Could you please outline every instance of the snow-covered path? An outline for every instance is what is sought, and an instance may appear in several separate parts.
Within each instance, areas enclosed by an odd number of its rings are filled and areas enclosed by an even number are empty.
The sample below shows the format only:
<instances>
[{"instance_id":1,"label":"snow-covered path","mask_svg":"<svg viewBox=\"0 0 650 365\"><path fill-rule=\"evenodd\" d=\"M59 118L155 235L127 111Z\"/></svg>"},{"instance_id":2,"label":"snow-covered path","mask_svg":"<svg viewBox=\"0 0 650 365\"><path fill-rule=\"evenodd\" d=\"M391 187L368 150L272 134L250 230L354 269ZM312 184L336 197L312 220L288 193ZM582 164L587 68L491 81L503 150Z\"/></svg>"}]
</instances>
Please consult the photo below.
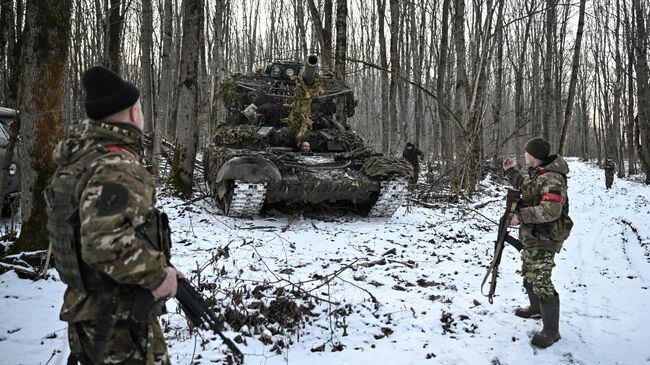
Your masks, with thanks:
<instances>
[{"instance_id":1,"label":"snow-covered path","mask_svg":"<svg viewBox=\"0 0 650 365\"><path fill-rule=\"evenodd\" d=\"M174 263L186 273L202 266L202 282L217 282L216 299L229 306L236 300L226 295L236 288L247 294L254 287L262 288L259 301L267 304L277 298L277 288L295 289L297 283L313 297L297 299L297 304L312 304L313 316L303 317L298 334L275 334L277 326L269 322L265 327L273 333L272 343L290 342L294 344L277 352L258 340L260 333L255 333L240 345L246 356L246 364L559 364L650 364L650 223L650 187L616 179L613 190L605 191L603 172L592 165L570 160L569 190L574 231L555 261L554 282L561 297L560 341L549 349L539 350L529 345L529 336L542 324L537 320L526 320L513 316L512 309L526 300L517 272L521 262L514 248L505 248L494 305L489 305L478 288L491 256L496 227L475 212L457 207L401 209L391 220L347 216L327 221L274 215L254 220L236 220L221 216L205 200L190 208L173 199L161 199L174 227ZM65 364L65 324L57 320L63 286L53 279L34 283L17 279L13 272L0 276L0 364L44 364L54 355L49 364ZM224 357L221 343L204 332L205 344L187 331L184 319L174 312L174 303L167 305L173 313L164 316L173 364L220 362ZM505 189L484 181L490 193L468 206L488 203L479 213L497 219L501 213ZM254 294L236 305L251 314L251 304L257 300ZM231 337L248 332L244 328L226 333Z\"/></svg>"}]
</instances>

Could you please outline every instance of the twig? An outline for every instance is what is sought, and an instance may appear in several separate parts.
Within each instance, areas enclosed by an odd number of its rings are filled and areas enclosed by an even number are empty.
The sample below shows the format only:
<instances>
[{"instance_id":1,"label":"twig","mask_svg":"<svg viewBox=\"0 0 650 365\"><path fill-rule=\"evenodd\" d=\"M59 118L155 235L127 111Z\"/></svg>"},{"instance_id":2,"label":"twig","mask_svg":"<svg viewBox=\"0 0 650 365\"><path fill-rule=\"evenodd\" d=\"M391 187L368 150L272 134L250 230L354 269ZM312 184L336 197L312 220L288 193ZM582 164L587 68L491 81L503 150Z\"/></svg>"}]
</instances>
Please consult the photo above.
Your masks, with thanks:
<instances>
[{"instance_id":1,"label":"twig","mask_svg":"<svg viewBox=\"0 0 650 365\"><path fill-rule=\"evenodd\" d=\"M49 266L51 255L52 247L52 243L50 242L48 247L45 264L44 265L42 269L40 274L36 277L39 278L47 279L47 272L49 268Z\"/></svg>"},{"instance_id":2,"label":"twig","mask_svg":"<svg viewBox=\"0 0 650 365\"><path fill-rule=\"evenodd\" d=\"M361 287L358 285L354 283L344 279L340 277L337 278L344 282L345 282L365 292L370 296L374 304L381 304L377 299L371 292L366 289Z\"/></svg>"},{"instance_id":3,"label":"twig","mask_svg":"<svg viewBox=\"0 0 650 365\"><path fill-rule=\"evenodd\" d=\"M298 216L294 215L289 219L287 224L282 228L281 232L283 232L283 233L287 231L289 227L293 222L296 218Z\"/></svg>"},{"instance_id":4,"label":"twig","mask_svg":"<svg viewBox=\"0 0 650 365\"><path fill-rule=\"evenodd\" d=\"M502 200L500 199L495 199L479 204L476 205L475 204L474 209L479 209L483 208L491 203L498 202Z\"/></svg>"}]
</instances>

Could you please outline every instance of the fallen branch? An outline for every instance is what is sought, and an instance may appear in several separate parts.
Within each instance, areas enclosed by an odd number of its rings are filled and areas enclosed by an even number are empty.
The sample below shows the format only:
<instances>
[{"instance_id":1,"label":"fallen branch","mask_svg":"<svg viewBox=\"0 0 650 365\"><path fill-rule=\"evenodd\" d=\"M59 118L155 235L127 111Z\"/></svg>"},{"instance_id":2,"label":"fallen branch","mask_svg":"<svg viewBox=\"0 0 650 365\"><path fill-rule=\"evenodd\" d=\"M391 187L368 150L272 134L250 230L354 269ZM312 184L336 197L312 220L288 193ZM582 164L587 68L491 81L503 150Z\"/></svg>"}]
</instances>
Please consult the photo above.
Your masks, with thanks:
<instances>
[{"instance_id":1,"label":"fallen branch","mask_svg":"<svg viewBox=\"0 0 650 365\"><path fill-rule=\"evenodd\" d=\"M32 268L30 267L26 267L13 264L6 263L4 262L0 262L0 270L8 271L12 270L14 271L20 276L21 274L31 279L36 279L38 276L37 272Z\"/></svg>"}]
</instances>

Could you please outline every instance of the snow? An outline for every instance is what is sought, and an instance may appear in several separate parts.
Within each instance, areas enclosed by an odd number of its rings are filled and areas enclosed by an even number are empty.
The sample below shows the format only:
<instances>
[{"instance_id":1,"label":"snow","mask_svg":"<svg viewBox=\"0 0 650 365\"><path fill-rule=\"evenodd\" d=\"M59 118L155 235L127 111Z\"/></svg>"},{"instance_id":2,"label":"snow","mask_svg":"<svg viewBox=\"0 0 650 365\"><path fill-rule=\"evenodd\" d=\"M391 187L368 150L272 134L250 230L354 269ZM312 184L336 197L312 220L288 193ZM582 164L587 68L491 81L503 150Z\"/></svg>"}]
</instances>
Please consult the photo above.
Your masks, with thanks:
<instances>
[{"instance_id":1,"label":"snow","mask_svg":"<svg viewBox=\"0 0 650 365\"><path fill-rule=\"evenodd\" d=\"M241 301L232 295L234 288L245 294L264 282L270 286L258 299L268 304L276 298L275 290L283 286L286 294L299 287L302 295L294 300L298 305L312 303L316 317L304 317L294 333L279 334L277 324L251 325L234 332L231 327L224 333L231 338L241 334L247 343L238 345L246 357L246 364L529 364L638 364L650 362L650 291L650 187L618 178L609 192L604 189L604 173L592 164L570 159L569 193L574 229L557 256L553 280L561 298L560 341L548 349L535 349L529 342L533 332L542 326L539 320L517 318L511 313L516 306L526 302L519 275L520 259L512 247L505 248L494 305L480 294L480 284L491 257L497 227L481 215L497 220L501 213L506 189L489 178L482 182L488 192L470 203L433 209L417 206L401 207L392 219L373 219L350 215L337 218L315 219L275 214L252 220L226 218L205 199L188 206L178 199L160 197L160 202L172 220L174 264L196 283L198 267L202 283L217 283L212 295L218 303L252 314L251 303L259 300L242 294ZM64 288L53 270L50 279L33 282L19 279L12 271L0 276L0 364L65 364L67 353L66 324L57 319ZM222 362L227 351L218 338L207 331L189 333L184 317L177 313L176 302L168 301L169 313L161 317L167 332L169 351L174 364ZM280 340L291 345L276 352L272 346ZM473 208L484 202L486 207Z\"/></svg>"}]
</instances>

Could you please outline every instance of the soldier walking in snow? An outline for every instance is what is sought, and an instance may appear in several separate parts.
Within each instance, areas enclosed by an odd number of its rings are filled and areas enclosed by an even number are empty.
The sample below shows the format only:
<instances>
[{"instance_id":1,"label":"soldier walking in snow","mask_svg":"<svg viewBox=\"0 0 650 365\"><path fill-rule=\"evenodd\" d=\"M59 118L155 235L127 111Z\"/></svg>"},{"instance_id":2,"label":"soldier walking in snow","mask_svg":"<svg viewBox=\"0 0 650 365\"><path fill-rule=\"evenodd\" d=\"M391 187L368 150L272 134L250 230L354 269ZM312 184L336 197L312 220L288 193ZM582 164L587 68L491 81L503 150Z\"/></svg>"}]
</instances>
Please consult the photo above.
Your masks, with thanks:
<instances>
[{"instance_id":1,"label":"soldier walking in snow","mask_svg":"<svg viewBox=\"0 0 650 365\"><path fill-rule=\"evenodd\" d=\"M551 279L555 253L560 251L563 241L567 239L573 224L568 215L569 205L567 194L567 183L568 165L560 155L550 155L550 145L545 139L538 137L528 141L525 147L525 160L529 167L526 175L516 170L514 162L508 159L504 160L502 166L509 181L513 187L521 190L522 198L512 215L511 226L519 225L519 239L524 247L522 251L522 268L523 284L529 298L529 307L515 309L515 315L525 318L541 316L543 321L543 330L534 334L531 343L539 347L548 347L560 339L559 326L559 313L560 299Z\"/></svg>"},{"instance_id":2,"label":"soldier walking in snow","mask_svg":"<svg viewBox=\"0 0 650 365\"><path fill-rule=\"evenodd\" d=\"M606 189L610 189L613 183L614 178L615 164L611 159L608 158L604 161L603 168L605 172L605 179Z\"/></svg>"},{"instance_id":3,"label":"soldier walking in snow","mask_svg":"<svg viewBox=\"0 0 650 365\"><path fill-rule=\"evenodd\" d=\"M403 152L402 157L406 159L413 167L414 172L412 177L410 180L410 184L416 184L418 180L419 174L419 158L425 157L424 156L423 152L416 147L412 142L408 142Z\"/></svg>"},{"instance_id":4,"label":"soldier walking in snow","mask_svg":"<svg viewBox=\"0 0 650 365\"><path fill-rule=\"evenodd\" d=\"M46 191L48 206L48 228L58 271L63 282L68 285L59 318L68 323L68 337L71 353L68 364L169 364L165 340L157 319L167 298L175 296L180 273L168 265L170 242L166 216L154 207L155 191L154 180L140 160L143 117L137 88L106 68L93 66L84 73L85 107L89 119L70 123L66 131L66 138L56 146L55 157L58 167ZM142 293L154 302L143 313L138 310Z\"/></svg>"}]
</instances>

